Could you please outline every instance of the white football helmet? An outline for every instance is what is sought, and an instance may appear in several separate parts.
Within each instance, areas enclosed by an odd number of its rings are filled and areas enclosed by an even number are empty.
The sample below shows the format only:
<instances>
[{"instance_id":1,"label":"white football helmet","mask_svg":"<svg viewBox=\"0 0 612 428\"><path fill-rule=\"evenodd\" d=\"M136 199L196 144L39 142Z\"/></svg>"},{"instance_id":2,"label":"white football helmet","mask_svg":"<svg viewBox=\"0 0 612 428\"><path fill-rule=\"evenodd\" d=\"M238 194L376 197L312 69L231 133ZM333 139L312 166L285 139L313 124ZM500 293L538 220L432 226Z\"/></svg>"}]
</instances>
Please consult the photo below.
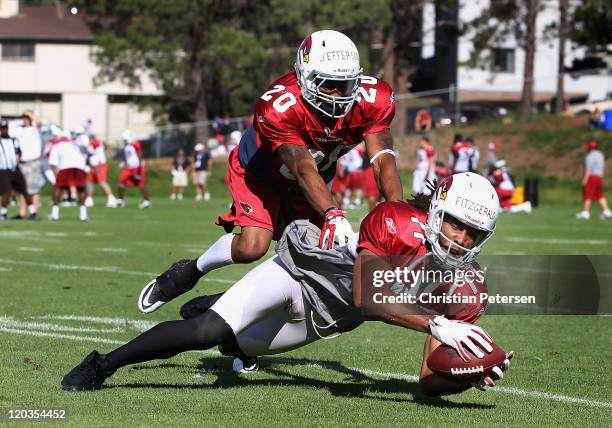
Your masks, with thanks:
<instances>
[{"instance_id":1,"label":"white football helmet","mask_svg":"<svg viewBox=\"0 0 612 428\"><path fill-rule=\"evenodd\" d=\"M495 231L496 221L500 208L499 201L496 191L488 180L476 173L457 173L441 181L436 188L431 200L426 227L426 238L431 247L434 258L442 267L451 269L469 266ZM446 215L480 232L474 244L469 249L454 242L442 233L442 224ZM449 248L444 249L440 243L440 239L446 239ZM453 254L452 249L457 250L458 254Z\"/></svg>"},{"instance_id":2,"label":"white football helmet","mask_svg":"<svg viewBox=\"0 0 612 428\"><path fill-rule=\"evenodd\" d=\"M356 99L363 70L360 64L359 53L354 43L345 35L339 32L331 30L321 30L313 33L302 42L298 50L295 66L298 82L301 88L302 97L316 109L328 117L337 118L345 116L351 109ZM337 89L342 95L336 96L326 93L326 89L330 90Z\"/></svg>"}]
</instances>

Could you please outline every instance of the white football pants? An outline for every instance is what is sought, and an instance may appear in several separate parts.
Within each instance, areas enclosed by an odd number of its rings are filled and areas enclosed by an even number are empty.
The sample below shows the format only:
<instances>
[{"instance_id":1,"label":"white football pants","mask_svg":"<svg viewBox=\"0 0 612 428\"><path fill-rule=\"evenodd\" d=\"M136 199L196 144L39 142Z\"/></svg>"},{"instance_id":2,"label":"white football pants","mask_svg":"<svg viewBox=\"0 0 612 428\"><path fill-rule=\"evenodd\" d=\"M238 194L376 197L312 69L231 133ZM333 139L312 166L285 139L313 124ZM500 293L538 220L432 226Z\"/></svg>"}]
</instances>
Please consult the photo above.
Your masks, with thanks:
<instances>
[{"instance_id":1,"label":"white football pants","mask_svg":"<svg viewBox=\"0 0 612 428\"><path fill-rule=\"evenodd\" d=\"M331 333L325 329L317 329L318 333L313 329L311 320L312 312L310 305L304 301L300 284L290 276L283 266L278 256L274 256L250 271L226 292L210 309L223 318L235 333L239 347L247 356L277 354L301 347L320 338L319 334L327 336Z\"/></svg>"}]
</instances>

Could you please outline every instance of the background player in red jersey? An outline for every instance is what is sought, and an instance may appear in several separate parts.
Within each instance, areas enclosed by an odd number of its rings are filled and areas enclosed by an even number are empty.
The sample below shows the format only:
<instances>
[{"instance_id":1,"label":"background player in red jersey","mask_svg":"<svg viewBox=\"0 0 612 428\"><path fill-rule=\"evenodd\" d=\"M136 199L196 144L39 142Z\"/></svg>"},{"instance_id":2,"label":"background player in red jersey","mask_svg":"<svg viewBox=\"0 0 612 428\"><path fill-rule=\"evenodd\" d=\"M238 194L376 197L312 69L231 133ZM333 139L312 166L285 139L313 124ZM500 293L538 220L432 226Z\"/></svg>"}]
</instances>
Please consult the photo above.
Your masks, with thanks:
<instances>
[{"instance_id":1,"label":"background player in red jersey","mask_svg":"<svg viewBox=\"0 0 612 428\"><path fill-rule=\"evenodd\" d=\"M259 259L268 251L271 241L279 238L287 224L296 219L308 219L321 228L320 246L330 249L336 240L342 246L352 231L343 211L337 208L329 189L336 170L336 159L364 140L379 189L386 200L401 200L403 196L402 186L396 169L390 125L395 113L395 100L392 90L385 82L363 75L356 46L348 37L339 32L326 30L316 32L306 38L298 49L295 70L276 79L256 104L253 125L246 130L238 147L230 153L227 179L234 202L229 212L216 220L228 233L220 238L196 260L180 260L144 287L138 299L138 308L145 313L152 312L168 301L191 289L203 275L214 269L233 263L249 263ZM235 226L242 228L240 234L231 233Z\"/></svg>"},{"instance_id":2,"label":"background player in red jersey","mask_svg":"<svg viewBox=\"0 0 612 428\"><path fill-rule=\"evenodd\" d=\"M189 314L182 310L183 320L162 322L128 343L105 355L94 351L64 377L62 387L66 390L78 391L100 389L104 381L121 367L155 359L168 358L188 350L207 349L217 345L225 355L239 356L233 370L245 372L245 362L250 361L252 371L258 363L248 356L277 354L301 347L323 338L329 338L354 329L367 320L357 309L365 306L362 290L374 284L362 283L361 271L363 258L377 256L380 261L392 256L409 256L413 259L434 261L437 269L465 270L478 269L473 260L494 232L499 205L495 191L487 180L476 174L465 173L456 175L442 182L430 197L422 194L410 201L384 202L365 218L361 225L358 243L325 251L318 246L320 229L305 220L295 221L287 227L276 249L277 254L252 270L226 292L211 302L211 296L196 298L196 310ZM452 347L464 358L469 359L466 348L478 359L492 351L492 340L486 332L473 324L484 311L484 303L468 303L457 307L446 305L430 307L432 315L401 313L388 306L373 319L426 333L420 384L425 394L434 396L458 393L472 387L494 386L508 367L512 353L507 354L507 360L476 384L465 384L448 381L429 370L425 362L430 354L442 344ZM457 287L455 293L463 295L476 295L487 290L483 279L468 287ZM446 292L449 284L439 284ZM203 298L208 304L197 304Z\"/></svg>"},{"instance_id":3,"label":"background player in red jersey","mask_svg":"<svg viewBox=\"0 0 612 428\"><path fill-rule=\"evenodd\" d=\"M143 201L139 204L139 208L150 208L152 205L149 198L148 189L146 183L146 171L145 162L142 156L142 148L140 142L134 139L130 131L126 130L123 135L124 146L122 150L122 161L124 167L120 174L118 181L118 188L119 198L117 199L116 206L121 208L125 206L125 199L126 187L138 187L142 193Z\"/></svg>"}]
</instances>

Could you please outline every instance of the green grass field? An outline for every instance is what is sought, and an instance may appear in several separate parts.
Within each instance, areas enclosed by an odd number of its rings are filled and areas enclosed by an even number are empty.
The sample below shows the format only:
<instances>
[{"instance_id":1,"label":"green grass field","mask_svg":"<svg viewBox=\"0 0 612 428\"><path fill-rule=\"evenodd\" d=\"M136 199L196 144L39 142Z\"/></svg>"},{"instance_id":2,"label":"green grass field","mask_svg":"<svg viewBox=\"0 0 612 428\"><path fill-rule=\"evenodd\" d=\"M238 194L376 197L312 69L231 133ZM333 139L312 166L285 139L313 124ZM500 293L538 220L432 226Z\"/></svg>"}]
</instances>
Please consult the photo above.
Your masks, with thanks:
<instances>
[{"instance_id":1,"label":"green grass field","mask_svg":"<svg viewBox=\"0 0 612 428\"><path fill-rule=\"evenodd\" d=\"M29 408L67 408L70 424L81 426L150 426L157 423L172 426L330 426L517 425L609 426L612 419L612 317L596 316L484 316L480 322L502 347L518 352L506 379L494 390L486 392L473 391L442 399L427 399L419 394L416 378L421 362L423 335L380 323L370 323L331 342L325 341L279 356L262 358L260 372L239 379L231 371L231 360L214 351L185 353L169 360L159 360L122 369L106 383L106 387L96 393L70 393L60 390L60 378L93 348L105 353L161 320L177 318L180 305L198 294L224 290L248 270L248 266L232 266L210 273L195 289L146 317L137 310L136 299L143 285L177 259L197 256L221 233L212 221L228 207L220 170L213 182L213 199L208 203L165 199L167 180L160 174L153 182L154 206L149 210L138 210L139 195L130 192L126 209L103 209L103 198L98 198L87 223L79 223L77 208L62 209L60 222L35 222L13 221L0 223L0 409ZM573 216L579 206L541 206L532 215L502 216L486 254L612 254L612 223L599 221L597 208L591 221L579 223ZM364 212L351 212L351 219L355 226ZM47 205L42 211L43 218L50 211Z\"/></svg>"}]
</instances>

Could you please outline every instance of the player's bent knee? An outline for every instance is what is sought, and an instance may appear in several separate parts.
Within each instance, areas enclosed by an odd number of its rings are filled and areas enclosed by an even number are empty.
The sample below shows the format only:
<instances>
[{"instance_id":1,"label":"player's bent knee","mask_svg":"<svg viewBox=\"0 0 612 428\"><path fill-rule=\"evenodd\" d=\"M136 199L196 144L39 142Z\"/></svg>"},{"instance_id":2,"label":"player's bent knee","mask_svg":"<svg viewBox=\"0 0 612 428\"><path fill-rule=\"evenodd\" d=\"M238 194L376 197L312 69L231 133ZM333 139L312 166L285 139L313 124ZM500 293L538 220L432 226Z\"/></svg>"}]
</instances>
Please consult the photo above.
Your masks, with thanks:
<instances>
[{"instance_id":1,"label":"player's bent knee","mask_svg":"<svg viewBox=\"0 0 612 428\"><path fill-rule=\"evenodd\" d=\"M270 239L247 239L241 238L232 253L233 262L248 263L256 261L262 258L268 251L270 243Z\"/></svg>"},{"instance_id":2,"label":"player's bent knee","mask_svg":"<svg viewBox=\"0 0 612 428\"><path fill-rule=\"evenodd\" d=\"M222 317L212 310L208 310L201 315L185 321L191 325L186 328L190 328L195 336L196 342L201 345L202 349L207 349L216 345L219 345L229 340L234 336L234 332Z\"/></svg>"}]
</instances>

